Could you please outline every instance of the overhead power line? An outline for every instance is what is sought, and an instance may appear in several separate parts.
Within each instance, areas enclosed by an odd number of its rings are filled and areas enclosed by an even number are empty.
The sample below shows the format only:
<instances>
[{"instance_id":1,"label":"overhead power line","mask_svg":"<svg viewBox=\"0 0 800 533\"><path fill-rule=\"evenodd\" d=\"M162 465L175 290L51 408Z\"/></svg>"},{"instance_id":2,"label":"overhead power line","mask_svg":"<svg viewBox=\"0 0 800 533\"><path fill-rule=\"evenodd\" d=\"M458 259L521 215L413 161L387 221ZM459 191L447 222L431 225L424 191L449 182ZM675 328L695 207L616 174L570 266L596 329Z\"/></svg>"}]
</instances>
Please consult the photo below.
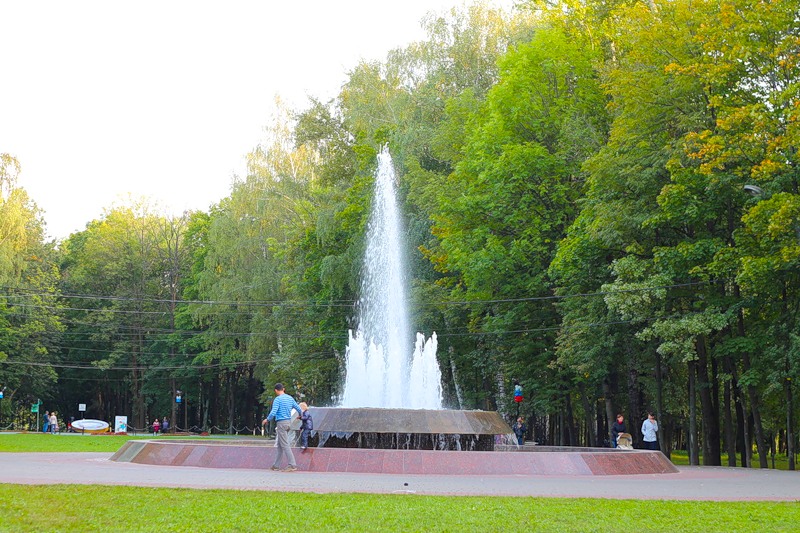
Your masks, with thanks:
<instances>
[{"instance_id":1,"label":"overhead power line","mask_svg":"<svg viewBox=\"0 0 800 533\"><path fill-rule=\"evenodd\" d=\"M491 332L477 332L458 334L437 333L437 337L482 336L497 336L513 334L524 334L555 331L578 331L590 328L624 324L650 322L655 320L677 318L690 314L694 315L700 312L653 317L589 323L576 326L558 326ZM230 364L238 365L242 363L237 362L221 363L215 366L199 365L190 364L166 367L158 365L152 366L142 365L134 367L130 366L121 366L103 367L90 364L79 365L57 362L35 361L19 361L7 360L0 363L1 364L10 364L36 366L50 366L56 368L68 368L110 371L120 371L139 370L144 371L153 370L213 368ZM216 358L221 357L238 357L246 354L198 354L176 353L171 355L176 358L183 358L204 356ZM167 353L147 352L119 351L114 350L113 355L120 357L127 355L151 355L165 357L171 356ZM273 354L247 354L249 358L257 357L244 363L269 361ZM72 352L90 351L104 352L103 350L85 349L69 347ZM335 352L318 352L312 356L335 356ZM298 355L302 359L308 359L312 355ZM112 351L104 351L110 355Z\"/></svg>"},{"instance_id":2,"label":"overhead power line","mask_svg":"<svg viewBox=\"0 0 800 533\"><path fill-rule=\"evenodd\" d=\"M333 307L353 307L358 303L354 300L336 300L329 302L278 300L270 301L189 300L115 296L84 294L55 294L39 291L9 287L0 287L0 290L12 291L19 296L36 295L44 295L55 298L110 301L148 303L161 303L179 305L198 305L244 307L296 308ZM656 290L680 288L713 284L724 280L709 280L674 284L595 292L499 299L479 300L447 300L435 302L423 302L416 305L420 307L433 307L443 305L463 305L509 303L521 303L533 301L562 300L570 298L604 296L613 294L636 293ZM164 314L170 311L112 310L107 308L60 307L43 304L15 304L21 306L37 307L48 309L93 312L109 312L153 314ZM10 294L0 294L0 298L12 299Z\"/></svg>"}]
</instances>

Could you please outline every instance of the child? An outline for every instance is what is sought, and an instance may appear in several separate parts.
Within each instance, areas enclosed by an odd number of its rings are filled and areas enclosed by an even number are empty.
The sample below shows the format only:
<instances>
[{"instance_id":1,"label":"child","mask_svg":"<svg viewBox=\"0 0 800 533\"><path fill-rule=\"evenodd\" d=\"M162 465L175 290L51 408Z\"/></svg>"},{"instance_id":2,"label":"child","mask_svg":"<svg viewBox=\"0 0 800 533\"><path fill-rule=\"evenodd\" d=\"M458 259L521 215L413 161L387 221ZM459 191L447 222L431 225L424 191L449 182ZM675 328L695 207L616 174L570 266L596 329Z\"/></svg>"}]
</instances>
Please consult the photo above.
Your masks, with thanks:
<instances>
[{"instance_id":1,"label":"child","mask_svg":"<svg viewBox=\"0 0 800 533\"><path fill-rule=\"evenodd\" d=\"M524 421L524 418L520 416L517 420L512 429L517 439L517 444L521 446L524 445L524 442L527 431L527 427Z\"/></svg>"},{"instance_id":2,"label":"child","mask_svg":"<svg viewBox=\"0 0 800 533\"><path fill-rule=\"evenodd\" d=\"M299 404L302 410L301 417L301 449L304 450L308 448L308 439L313 428L313 420L311 415L308 410L308 406L304 401Z\"/></svg>"}]
</instances>

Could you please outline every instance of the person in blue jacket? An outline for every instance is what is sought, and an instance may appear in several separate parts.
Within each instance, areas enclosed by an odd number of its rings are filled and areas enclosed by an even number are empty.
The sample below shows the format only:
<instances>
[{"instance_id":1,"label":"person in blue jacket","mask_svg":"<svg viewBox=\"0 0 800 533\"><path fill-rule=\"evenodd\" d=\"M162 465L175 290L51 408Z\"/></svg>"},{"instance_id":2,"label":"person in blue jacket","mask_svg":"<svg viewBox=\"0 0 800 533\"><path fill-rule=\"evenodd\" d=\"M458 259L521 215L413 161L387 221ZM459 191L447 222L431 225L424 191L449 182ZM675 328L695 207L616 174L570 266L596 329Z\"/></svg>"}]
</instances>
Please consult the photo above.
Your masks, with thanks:
<instances>
[{"instance_id":1,"label":"person in blue jacket","mask_svg":"<svg viewBox=\"0 0 800 533\"><path fill-rule=\"evenodd\" d=\"M301 423L301 449L304 450L308 448L308 440L313 429L313 420L312 416L308 410L308 406L304 401L299 404L302 410L300 415Z\"/></svg>"}]
</instances>

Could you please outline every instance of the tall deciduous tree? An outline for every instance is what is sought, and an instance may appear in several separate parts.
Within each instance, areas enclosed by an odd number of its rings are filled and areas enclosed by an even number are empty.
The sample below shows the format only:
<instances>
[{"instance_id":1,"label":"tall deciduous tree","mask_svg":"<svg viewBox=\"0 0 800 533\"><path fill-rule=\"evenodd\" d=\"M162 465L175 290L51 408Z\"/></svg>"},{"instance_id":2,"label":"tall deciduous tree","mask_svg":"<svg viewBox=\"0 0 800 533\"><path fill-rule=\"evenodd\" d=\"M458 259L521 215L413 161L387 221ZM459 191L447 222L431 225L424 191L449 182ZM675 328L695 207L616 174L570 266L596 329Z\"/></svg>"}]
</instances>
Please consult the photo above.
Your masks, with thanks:
<instances>
[{"instance_id":1,"label":"tall deciduous tree","mask_svg":"<svg viewBox=\"0 0 800 533\"><path fill-rule=\"evenodd\" d=\"M0 404L5 413L11 414L13 402L27 403L40 397L51 398L57 374L49 365L58 354L60 337L63 325L60 319L57 300L59 276L52 244L45 242L45 230L40 211L24 189L18 186L17 178L21 170L19 162L12 155L1 153L0 158L0 387L5 387L5 401Z\"/></svg>"}]
</instances>

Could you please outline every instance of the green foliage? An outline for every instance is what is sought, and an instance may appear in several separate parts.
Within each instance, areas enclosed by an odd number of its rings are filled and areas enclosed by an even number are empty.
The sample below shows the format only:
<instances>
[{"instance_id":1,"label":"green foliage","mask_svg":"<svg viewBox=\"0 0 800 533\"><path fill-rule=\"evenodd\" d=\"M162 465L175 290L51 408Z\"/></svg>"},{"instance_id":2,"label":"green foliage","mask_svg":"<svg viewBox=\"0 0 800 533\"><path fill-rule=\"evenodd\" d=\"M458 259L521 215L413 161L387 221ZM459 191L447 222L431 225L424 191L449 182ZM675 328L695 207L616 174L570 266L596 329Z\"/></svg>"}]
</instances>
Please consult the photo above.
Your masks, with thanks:
<instances>
[{"instance_id":1,"label":"green foliage","mask_svg":"<svg viewBox=\"0 0 800 533\"><path fill-rule=\"evenodd\" d=\"M61 319L58 299L60 276L57 267L57 253L51 243L45 243L45 229L41 213L24 189L17 185L17 178L22 169L20 163L11 155L0 152L0 387L5 387L4 401L0 402L0 413L7 421L15 399L26 402L34 397L46 394L55 383L58 374L47 365L58 353L60 334L65 329Z\"/></svg>"}]
</instances>

